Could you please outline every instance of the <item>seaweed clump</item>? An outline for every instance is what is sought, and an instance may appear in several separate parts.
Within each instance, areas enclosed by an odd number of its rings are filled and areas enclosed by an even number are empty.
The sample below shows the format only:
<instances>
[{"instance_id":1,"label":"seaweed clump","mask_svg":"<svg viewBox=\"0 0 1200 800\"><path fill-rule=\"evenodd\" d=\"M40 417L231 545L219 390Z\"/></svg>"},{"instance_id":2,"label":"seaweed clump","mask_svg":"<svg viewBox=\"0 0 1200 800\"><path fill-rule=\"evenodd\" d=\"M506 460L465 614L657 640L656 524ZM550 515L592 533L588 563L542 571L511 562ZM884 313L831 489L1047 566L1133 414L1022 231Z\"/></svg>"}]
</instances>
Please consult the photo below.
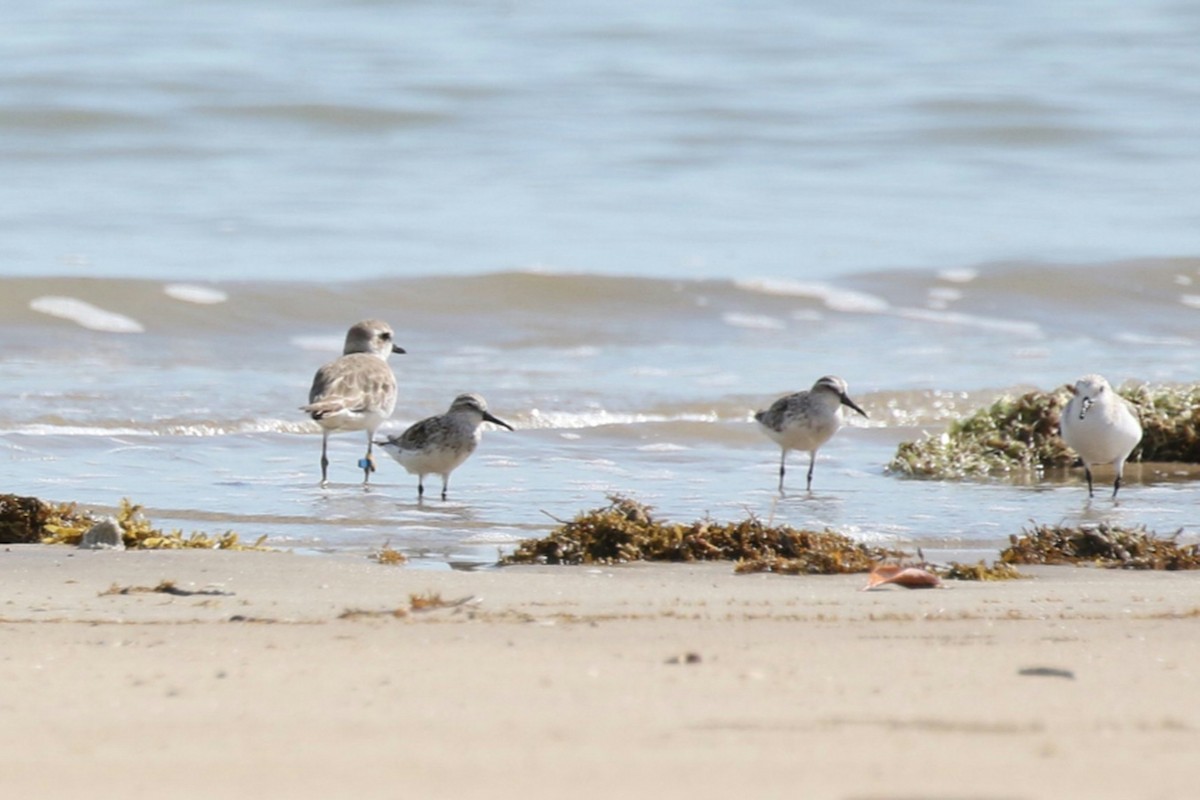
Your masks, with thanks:
<instances>
[{"instance_id":1,"label":"seaweed clump","mask_svg":"<svg viewBox=\"0 0 1200 800\"><path fill-rule=\"evenodd\" d=\"M1120 394L1132 403L1143 427L1143 438L1133 456L1137 460L1159 462L1200 463L1200 384L1177 387L1153 387L1143 386L1119 390Z\"/></svg>"},{"instance_id":2,"label":"seaweed clump","mask_svg":"<svg viewBox=\"0 0 1200 800\"><path fill-rule=\"evenodd\" d=\"M1000 553L1001 562L1008 564L1082 564L1111 568L1165 570L1181 570L1200 569L1200 544L1181 545L1176 541L1181 532L1162 537L1141 527L1130 529L1102 524L1073 527L1043 525L1010 538L1010 546Z\"/></svg>"},{"instance_id":3,"label":"seaweed clump","mask_svg":"<svg viewBox=\"0 0 1200 800\"><path fill-rule=\"evenodd\" d=\"M1066 386L1051 392L1032 391L1015 398L1007 396L965 418L952 422L943 434L928 434L918 441L901 443L887 471L914 477L947 478L981 477L1018 471L1035 472L1071 466L1077 460L1060 436L1060 416L1071 394ZM1144 428L1143 438L1131 459L1137 461L1200 463L1200 384L1187 387L1123 387L1117 392L1131 403Z\"/></svg>"},{"instance_id":4,"label":"seaweed clump","mask_svg":"<svg viewBox=\"0 0 1200 800\"><path fill-rule=\"evenodd\" d=\"M1002 561L997 561L989 565L983 560L973 564L965 564L953 561L944 566L937 567L933 571L944 579L970 581L999 581L1019 579L1023 577L1013 564Z\"/></svg>"},{"instance_id":5,"label":"seaweed clump","mask_svg":"<svg viewBox=\"0 0 1200 800\"><path fill-rule=\"evenodd\" d=\"M0 544L36 543L40 541L46 524L51 518L53 508L34 497L4 494L0 498Z\"/></svg>"},{"instance_id":6,"label":"seaweed clump","mask_svg":"<svg viewBox=\"0 0 1200 800\"><path fill-rule=\"evenodd\" d=\"M125 546L131 549L180 549L191 548L241 550L264 550L265 534L252 544L241 543L237 533L229 531L216 537L200 532L185 535L181 530L167 531L153 526L144 516L142 506L131 503L127 498L123 498L115 518ZM86 511L79 511L74 504L53 505L42 503L45 513L35 537L21 541L31 543L78 545L87 531L101 521Z\"/></svg>"},{"instance_id":7,"label":"seaweed clump","mask_svg":"<svg viewBox=\"0 0 1200 800\"><path fill-rule=\"evenodd\" d=\"M389 542L385 542L379 549L369 554L370 559L382 565L401 566L407 563L408 559L402 552L391 547Z\"/></svg>"},{"instance_id":8,"label":"seaweed clump","mask_svg":"<svg viewBox=\"0 0 1200 800\"><path fill-rule=\"evenodd\" d=\"M1060 416L1070 394L1061 390L1053 393L1029 392L1016 398L1005 397L963 419L952 422L946 431L937 435L927 435L918 441L901 443L895 456L886 468L890 471L916 477L951 478L979 477L1018 470L1034 471L1054 466L1069 466L1073 461L1073 454L1059 436Z\"/></svg>"},{"instance_id":9,"label":"seaweed clump","mask_svg":"<svg viewBox=\"0 0 1200 800\"><path fill-rule=\"evenodd\" d=\"M622 496L609 496L609 506L582 513L542 538L521 541L514 553L501 559L501 564L610 564L640 561L737 561L737 572L771 571L792 574L830 574L868 572L877 561L902 554L861 544L833 531L816 532L766 525L754 517L738 522L722 524L706 519L687 524L660 522L653 518L650 507Z\"/></svg>"}]
</instances>

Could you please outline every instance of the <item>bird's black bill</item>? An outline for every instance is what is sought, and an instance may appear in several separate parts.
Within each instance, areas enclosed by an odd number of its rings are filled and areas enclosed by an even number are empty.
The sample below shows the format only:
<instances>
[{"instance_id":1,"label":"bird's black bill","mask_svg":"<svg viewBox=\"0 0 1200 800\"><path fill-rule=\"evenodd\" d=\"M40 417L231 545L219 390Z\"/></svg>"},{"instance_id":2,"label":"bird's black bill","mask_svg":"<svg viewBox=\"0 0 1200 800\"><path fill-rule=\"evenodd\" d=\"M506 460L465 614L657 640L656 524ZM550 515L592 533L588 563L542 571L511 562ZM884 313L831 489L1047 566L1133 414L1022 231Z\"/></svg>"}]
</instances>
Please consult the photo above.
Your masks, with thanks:
<instances>
[{"instance_id":1,"label":"bird's black bill","mask_svg":"<svg viewBox=\"0 0 1200 800\"><path fill-rule=\"evenodd\" d=\"M406 350L398 345L393 345L391 352L398 354L406 354Z\"/></svg>"},{"instance_id":2,"label":"bird's black bill","mask_svg":"<svg viewBox=\"0 0 1200 800\"><path fill-rule=\"evenodd\" d=\"M512 426L489 413L485 412L483 415L484 420L503 427L511 431L514 430Z\"/></svg>"},{"instance_id":3,"label":"bird's black bill","mask_svg":"<svg viewBox=\"0 0 1200 800\"><path fill-rule=\"evenodd\" d=\"M865 411L858 406L854 401L850 399L848 395L844 394L840 398L842 404L848 406L861 415L866 418L869 418Z\"/></svg>"}]
</instances>

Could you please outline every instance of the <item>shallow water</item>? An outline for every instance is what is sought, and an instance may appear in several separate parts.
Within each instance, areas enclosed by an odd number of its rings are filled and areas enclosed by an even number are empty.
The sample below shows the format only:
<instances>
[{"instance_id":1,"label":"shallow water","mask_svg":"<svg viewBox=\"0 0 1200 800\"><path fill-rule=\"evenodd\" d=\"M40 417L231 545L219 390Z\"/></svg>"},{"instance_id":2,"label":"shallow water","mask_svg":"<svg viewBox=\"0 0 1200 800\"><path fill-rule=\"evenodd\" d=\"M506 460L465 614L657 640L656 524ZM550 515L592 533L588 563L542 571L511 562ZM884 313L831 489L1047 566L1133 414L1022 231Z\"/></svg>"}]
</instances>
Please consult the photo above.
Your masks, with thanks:
<instances>
[{"instance_id":1,"label":"shallow water","mask_svg":"<svg viewBox=\"0 0 1200 800\"><path fill-rule=\"evenodd\" d=\"M962 484L903 480L883 472L896 446L1014 390L1053 387L1095 370L1119 382L1194 382L1200 357L1200 153L1197 149L1200 14L1184 4L915 4L609 3L579 15L557 4L491 2L105 3L66 1L11 10L0 79L0 461L5 490L111 508L128 495L161 524L217 532L230 528L298 549L367 551L387 541L434 564L489 562L499 549L621 492L648 502L672 519L745 515L964 552L992 551L1027 523L1103 519L1195 533L1193 482L1170 467L1132 466L1120 504L1086 500L1079 473ZM333 437L333 488L317 488L320 437L299 411L315 368L338 354L346 327L369 315L390 320L409 355L392 359L402 390L391 430L444 409L458 391L478 391L518 431L489 430L478 453L453 476L450 501L416 505L415 480L385 459L368 494L357 485L362 436ZM852 421L820 454L812 496L800 492L805 457L793 456L786 497L775 492L778 451L752 426L751 412L829 372L843 376L872 419Z\"/></svg>"},{"instance_id":2,"label":"shallow water","mask_svg":"<svg viewBox=\"0 0 1200 800\"><path fill-rule=\"evenodd\" d=\"M1079 472L955 484L901 479L883 470L898 445L1009 392L1054 387L1101 363L1111 380L1187 381L1200 353L1186 279L1200 278L1200 260L1064 268L998 267L948 279L933 272L894 272L811 286L516 273L356 284L208 283L224 302L195 303L192 294L151 281L3 280L4 352L0 434L10 491L112 507L124 495L146 505L155 521L191 530L234 531L306 550L369 550L386 542L436 562L477 563L618 492L648 502L669 519L760 517L799 526L836 528L859 538L979 552L994 550L1031 521L1112 520L1164 530L1195 529L1193 484L1167 466L1131 465L1120 503L1087 501ZM408 355L392 357L401 393L390 431L442 410L459 391L481 391L496 414L519 430L488 430L478 453L452 476L450 500L416 503L415 480L384 456L370 492L361 490L356 463L366 443L362 433L332 436L332 488L317 488L320 435L300 411L313 370L339 352L343 321L367 312L391 318ZM830 371L842 374L871 419L854 418L820 453L812 496L803 491L804 454L791 457L787 495L775 492L779 450L754 428L752 411ZM129 321L140 333L93 332L90 316L63 319L32 310L40 297L84 298ZM1120 308L1135 289L1144 313L1114 329L1095 329L1099 307ZM1074 293L1080 281L1109 287Z\"/></svg>"}]
</instances>

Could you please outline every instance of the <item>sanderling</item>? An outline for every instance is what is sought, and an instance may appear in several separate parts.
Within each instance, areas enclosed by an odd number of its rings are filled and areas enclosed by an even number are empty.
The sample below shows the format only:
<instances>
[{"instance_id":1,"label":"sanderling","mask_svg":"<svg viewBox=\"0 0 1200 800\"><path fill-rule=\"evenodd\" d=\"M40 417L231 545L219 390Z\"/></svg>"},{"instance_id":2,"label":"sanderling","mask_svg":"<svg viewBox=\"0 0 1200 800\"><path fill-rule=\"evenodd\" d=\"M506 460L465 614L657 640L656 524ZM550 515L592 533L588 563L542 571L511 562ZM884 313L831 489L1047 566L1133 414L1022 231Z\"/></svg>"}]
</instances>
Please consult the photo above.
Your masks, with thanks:
<instances>
[{"instance_id":1,"label":"sanderling","mask_svg":"<svg viewBox=\"0 0 1200 800\"><path fill-rule=\"evenodd\" d=\"M309 396L309 403L301 408L322 426L321 486L327 486L327 445L329 434L335 432L365 430L367 435L367 454L358 464L364 470L364 486L368 483L370 474L375 468L372 452L373 437L377 428L393 413L397 392L396 380L386 361L392 352L404 354L404 349L393 343L393 331L387 323L369 318L356 324L348 330L342 356L320 368L315 374Z\"/></svg>"},{"instance_id":2,"label":"sanderling","mask_svg":"<svg viewBox=\"0 0 1200 800\"><path fill-rule=\"evenodd\" d=\"M449 474L464 462L475 450L481 439L481 424L485 421L513 430L511 426L491 414L482 396L467 392L456 397L446 413L421 420L415 423L398 436L392 436L378 442L385 450L411 474L418 474L418 500L424 497L424 476L431 473L442 476L442 500L446 499Z\"/></svg>"},{"instance_id":3,"label":"sanderling","mask_svg":"<svg viewBox=\"0 0 1200 800\"><path fill-rule=\"evenodd\" d=\"M1063 439L1079 456L1083 463L1090 497L1094 496L1091 466L1113 463L1116 474L1113 495L1114 500L1121 485L1124 464L1142 437L1142 428L1137 416L1125 399L1119 396L1103 376L1092 374L1080 378L1071 389L1072 396L1061 418L1061 434Z\"/></svg>"},{"instance_id":4,"label":"sanderling","mask_svg":"<svg viewBox=\"0 0 1200 800\"><path fill-rule=\"evenodd\" d=\"M780 445L782 449L779 473L779 492L783 492L786 456L790 450L807 450L810 456L806 487L810 492L816 451L835 434L841 424L839 410L841 405L848 406L863 416L868 416L848 395L848 386L840 377L826 376L816 381L809 391L802 391L779 398L767 410L757 412L754 417L765 434Z\"/></svg>"}]
</instances>

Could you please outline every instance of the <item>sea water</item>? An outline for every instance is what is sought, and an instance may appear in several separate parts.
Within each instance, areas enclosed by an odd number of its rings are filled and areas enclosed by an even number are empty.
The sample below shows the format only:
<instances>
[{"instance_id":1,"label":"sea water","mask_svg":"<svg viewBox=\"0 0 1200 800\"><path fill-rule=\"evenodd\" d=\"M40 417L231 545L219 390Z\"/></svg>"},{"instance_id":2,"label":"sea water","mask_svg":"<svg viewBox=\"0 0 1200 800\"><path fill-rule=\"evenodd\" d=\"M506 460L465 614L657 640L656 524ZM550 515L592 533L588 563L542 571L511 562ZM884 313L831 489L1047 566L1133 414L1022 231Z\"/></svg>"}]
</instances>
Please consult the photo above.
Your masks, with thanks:
<instances>
[{"instance_id":1,"label":"sea water","mask_svg":"<svg viewBox=\"0 0 1200 800\"><path fill-rule=\"evenodd\" d=\"M1105 520L1196 533L1194 485L1170 466L1130 464L1120 504L1087 500L1079 472L956 483L900 479L883 469L897 447L1009 392L1053 388L1092 371L1120 382L1192 383L1200 360L1200 157L1199 12L1179 4L1012 3L994 8L948 3L610 3L584 13L556 3L475 2L125 3L56 2L12 9L0 69L0 455L2 490L109 509L128 496L161 525L254 537L306 551L367 551L388 542L433 564L478 564L617 492L644 501L668 519L745 517L842 531L861 539L988 554L1030 522ZM449 501L416 502L415 479L383 456L369 492L361 489L362 434L331 438L331 488L319 489L319 430L300 413L315 368L338 355L346 327L368 315L388 319L409 354L392 358L401 391L389 432L444 409L459 391L479 391L516 432L488 429L478 453L451 477ZM841 375L871 419L856 418L819 453L812 496L801 491L807 455L793 454L787 495L775 492L779 452L752 424L753 411L827 373Z\"/></svg>"}]
</instances>

